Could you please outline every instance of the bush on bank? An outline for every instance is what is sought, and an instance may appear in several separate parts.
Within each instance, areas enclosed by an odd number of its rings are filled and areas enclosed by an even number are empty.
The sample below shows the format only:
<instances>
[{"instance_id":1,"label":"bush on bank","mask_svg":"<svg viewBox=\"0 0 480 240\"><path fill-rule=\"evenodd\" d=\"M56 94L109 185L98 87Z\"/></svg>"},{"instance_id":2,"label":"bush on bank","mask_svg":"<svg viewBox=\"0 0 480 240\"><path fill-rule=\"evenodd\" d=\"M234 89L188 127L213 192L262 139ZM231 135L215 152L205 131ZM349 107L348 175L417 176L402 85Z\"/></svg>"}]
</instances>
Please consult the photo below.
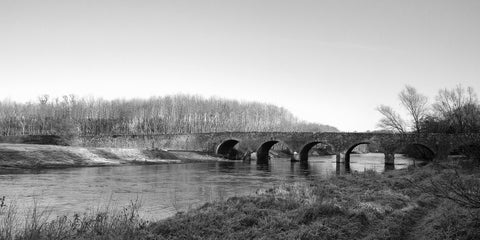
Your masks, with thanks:
<instances>
[{"instance_id":1,"label":"bush on bank","mask_svg":"<svg viewBox=\"0 0 480 240\"><path fill-rule=\"evenodd\" d=\"M455 191L451 186L463 186L464 191L471 193L470 196L477 196L480 192L478 185L479 180L477 171L467 171L430 165L419 169L412 168L380 174L371 171L338 176L305 184L282 185L272 189L260 190L251 196L233 197L223 201L208 203L196 209L179 213L174 217L157 222L149 223L139 218L137 205L133 204L129 207L116 211L109 211L70 217L60 217L52 221L47 221L34 214L30 214L27 220L19 221L4 203L0 209L0 239L480 239L480 209L474 205L462 204L462 200L475 202L476 198L457 200ZM455 182L450 182L446 176L455 176ZM24 224L18 228L12 221Z\"/></svg>"}]
</instances>

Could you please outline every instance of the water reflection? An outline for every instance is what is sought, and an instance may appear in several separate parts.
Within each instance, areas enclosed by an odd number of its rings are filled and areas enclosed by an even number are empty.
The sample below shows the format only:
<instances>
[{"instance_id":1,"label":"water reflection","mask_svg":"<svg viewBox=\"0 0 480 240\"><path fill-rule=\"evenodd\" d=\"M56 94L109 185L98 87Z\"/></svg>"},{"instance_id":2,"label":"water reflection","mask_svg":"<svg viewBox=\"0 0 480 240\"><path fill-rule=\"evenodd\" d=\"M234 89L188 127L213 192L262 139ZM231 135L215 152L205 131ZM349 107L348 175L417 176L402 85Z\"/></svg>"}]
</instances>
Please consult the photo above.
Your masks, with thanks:
<instances>
[{"instance_id":1,"label":"water reflection","mask_svg":"<svg viewBox=\"0 0 480 240\"><path fill-rule=\"evenodd\" d=\"M270 166L271 168L271 164L265 163L261 163L263 164L256 164L256 169L259 171L266 172L264 173L269 173L271 171Z\"/></svg>"},{"instance_id":2,"label":"water reflection","mask_svg":"<svg viewBox=\"0 0 480 240\"><path fill-rule=\"evenodd\" d=\"M237 195L245 195L253 193L259 188L267 188L287 182L299 182L328 177L337 174L344 174L353 171L363 171L368 168L380 172L398 168L403 168L411 164L411 160L397 156L395 160L398 165L392 166L384 166L383 154L352 155L351 165L337 164L334 156L315 157L306 162L291 162L289 158L271 159L270 164L258 165L254 161L250 163L236 162L211 162L180 164L85 168L57 169L37 171L27 171L20 174L16 173L6 173L0 174L0 193L10 199L15 199L20 208L32 204L34 198L39 203L40 207L48 207L53 211L52 215L80 213L94 210L104 204L126 206L132 199L139 198L143 201L143 217L157 219L168 217L180 210L185 210L203 203L226 198Z\"/></svg>"},{"instance_id":3,"label":"water reflection","mask_svg":"<svg viewBox=\"0 0 480 240\"><path fill-rule=\"evenodd\" d=\"M336 163L336 174L338 175L351 173L350 164L340 163Z\"/></svg>"}]
</instances>

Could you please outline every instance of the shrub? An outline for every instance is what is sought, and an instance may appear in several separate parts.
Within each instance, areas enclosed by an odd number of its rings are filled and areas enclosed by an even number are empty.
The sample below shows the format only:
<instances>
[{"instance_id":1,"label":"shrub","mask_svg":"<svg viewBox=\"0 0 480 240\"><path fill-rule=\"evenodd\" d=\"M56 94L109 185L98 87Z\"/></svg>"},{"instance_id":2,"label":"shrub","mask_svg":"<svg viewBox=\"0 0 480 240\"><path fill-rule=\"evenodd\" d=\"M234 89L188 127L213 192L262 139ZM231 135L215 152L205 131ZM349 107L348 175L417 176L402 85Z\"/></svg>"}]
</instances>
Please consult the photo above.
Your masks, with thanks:
<instances>
[{"instance_id":1,"label":"shrub","mask_svg":"<svg viewBox=\"0 0 480 240\"><path fill-rule=\"evenodd\" d=\"M457 171L453 172L445 172L436 177L431 179L427 184L420 184L412 182L412 184L426 193L438 198L450 200L463 207L476 209L480 208L480 180L478 176L472 175L460 175Z\"/></svg>"}]
</instances>

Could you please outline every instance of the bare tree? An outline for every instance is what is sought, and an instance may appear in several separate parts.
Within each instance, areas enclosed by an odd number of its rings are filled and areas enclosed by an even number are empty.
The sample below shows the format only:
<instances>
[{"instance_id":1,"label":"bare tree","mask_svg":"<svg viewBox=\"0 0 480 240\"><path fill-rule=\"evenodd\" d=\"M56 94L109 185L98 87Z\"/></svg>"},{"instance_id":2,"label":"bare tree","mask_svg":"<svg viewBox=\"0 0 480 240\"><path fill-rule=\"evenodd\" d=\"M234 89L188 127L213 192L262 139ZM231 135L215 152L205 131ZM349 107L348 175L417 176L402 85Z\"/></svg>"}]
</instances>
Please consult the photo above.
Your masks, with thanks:
<instances>
[{"instance_id":1,"label":"bare tree","mask_svg":"<svg viewBox=\"0 0 480 240\"><path fill-rule=\"evenodd\" d=\"M477 96L472 87L465 88L459 84L457 87L451 90L445 89L440 90L436 98L436 102L433 106L436 115L439 118L446 121L455 128L457 132L463 132L477 130L478 126L480 123L480 109Z\"/></svg>"},{"instance_id":2,"label":"bare tree","mask_svg":"<svg viewBox=\"0 0 480 240\"><path fill-rule=\"evenodd\" d=\"M47 104L50 97L48 94L45 94L40 96L39 95L38 99L40 103L40 104L44 105Z\"/></svg>"},{"instance_id":3,"label":"bare tree","mask_svg":"<svg viewBox=\"0 0 480 240\"><path fill-rule=\"evenodd\" d=\"M377 125L381 128L401 133L406 133L406 126L405 122L398 113L395 112L391 107L383 105L379 105L381 106L377 107L377 111L381 113L383 117L379 122Z\"/></svg>"},{"instance_id":4,"label":"bare tree","mask_svg":"<svg viewBox=\"0 0 480 240\"><path fill-rule=\"evenodd\" d=\"M427 116L428 106L427 108L428 99L427 97L417 92L417 90L413 87L406 85L404 90L399 93L399 98L402 104L406 109L412 119L412 124L411 122L412 129L418 133L420 132L422 122ZM377 111L381 113L383 117L379 122L377 126L385 129L395 131L395 132L406 133L407 131L407 125L404 119L396 112L389 106L382 105L377 107Z\"/></svg>"},{"instance_id":5,"label":"bare tree","mask_svg":"<svg viewBox=\"0 0 480 240\"><path fill-rule=\"evenodd\" d=\"M400 91L399 98L402 104L406 109L409 113L412 119L412 123L414 131L418 133L420 132L420 125L423 120L427 116L428 106L427 108L428 99L427 97L417 92L417 91L413 86L406 85L404 90Z\"/></svg>"}]
</instances>

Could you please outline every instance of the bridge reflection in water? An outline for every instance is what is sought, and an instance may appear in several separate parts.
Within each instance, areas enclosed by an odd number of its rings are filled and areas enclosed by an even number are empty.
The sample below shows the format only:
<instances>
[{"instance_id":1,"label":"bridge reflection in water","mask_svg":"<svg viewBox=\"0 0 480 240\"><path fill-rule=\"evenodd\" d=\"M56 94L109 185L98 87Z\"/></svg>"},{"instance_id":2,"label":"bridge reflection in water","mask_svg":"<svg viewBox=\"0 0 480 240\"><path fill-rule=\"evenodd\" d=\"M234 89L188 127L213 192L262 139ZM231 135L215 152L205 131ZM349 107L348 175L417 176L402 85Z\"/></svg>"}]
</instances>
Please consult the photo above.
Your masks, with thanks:
<instances>
[{"instance_id":1,"label":"bridge reflection in water","mask_svg":"<svg viewBox=\"0 0 480 240\"><path fill-rule=\"evenodd\" d=\"M427 161L416 160L402 155L398 155L395 165L385 165L383 161L383 154L375 153L367 153L365 154L353 154L351 160L350 164L338 163L336 161L335 156L317 156L311 157L310 161L306 162L291 162L289 168L291 176L302 176L313 179L320 177L325 178L335 175L341 175L356 172L363 172L367 171L384 172L397 169L402 169L415 164L418 165L422 165L428 163ZM261 164L251 163L257 165L257 169L270 169L270 171L279 171L279 167L281 166L285 167L284 163L290 160L287 158L271 158L268 164Z\"/></svg>"}]
</instances>

